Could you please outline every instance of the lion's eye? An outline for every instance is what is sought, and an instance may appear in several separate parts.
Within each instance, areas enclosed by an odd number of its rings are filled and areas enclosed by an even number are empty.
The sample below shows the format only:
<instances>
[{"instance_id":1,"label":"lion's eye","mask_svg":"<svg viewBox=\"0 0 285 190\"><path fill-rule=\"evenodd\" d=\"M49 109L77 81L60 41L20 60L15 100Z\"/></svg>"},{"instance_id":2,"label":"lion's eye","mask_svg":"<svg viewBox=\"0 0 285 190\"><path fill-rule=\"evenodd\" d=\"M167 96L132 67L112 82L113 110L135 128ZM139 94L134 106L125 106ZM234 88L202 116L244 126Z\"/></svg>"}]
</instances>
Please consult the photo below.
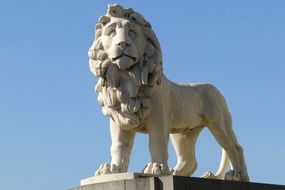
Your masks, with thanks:
<instances>
[{"instance_id":1,"label":"lion's eye","mask_svg":"<svg viewBox=\"0 0 285 190\"><path fill-rule=\"evenodd\" d=\"M115 30L111 30L109 34L111 36L112 36L116 35L116 31Z\"/></svg>"},{"instance_id":2,"label":"lion's eye","mask_svg":"<svg viewBox=\"0 0 285 190\"><path fill-rule=\"evenodd\" d=\"M131 37L135 37L136 35L135 31L133 30L129 30L128 35Z\"/></svg>"},{"instance_id":3,"label":"lion's eye","mask_svg":"<svg viewBox=\"0 0 285 190\"><path fill-rule=\"evenodd\" d=\"M116 30L114 29L110 30L106 33L108 36L115 36L116 34Z\"/></svg>"}]
</instances>

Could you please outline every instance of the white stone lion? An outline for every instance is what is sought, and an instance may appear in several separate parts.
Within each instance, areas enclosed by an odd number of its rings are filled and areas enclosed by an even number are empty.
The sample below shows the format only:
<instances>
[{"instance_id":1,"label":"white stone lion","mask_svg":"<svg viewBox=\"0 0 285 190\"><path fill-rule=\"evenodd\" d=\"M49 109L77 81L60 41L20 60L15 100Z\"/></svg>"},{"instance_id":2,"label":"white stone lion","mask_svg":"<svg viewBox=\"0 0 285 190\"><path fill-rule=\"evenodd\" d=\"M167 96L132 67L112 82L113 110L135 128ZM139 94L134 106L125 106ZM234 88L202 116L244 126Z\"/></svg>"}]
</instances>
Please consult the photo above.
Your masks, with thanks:
<instances>
[{"instance_id":1,"label":"white stone lion","mask_svg":"<svg viewBox=\"0 0 285 190\"><path fill-rule=\"evenodd\" d=\"M102 107L102 112L110 118L110 128L112 141L111 150L112 159L110 164L102 164L95 175L123 172L127 172L132 147L136 132L149 133L149 148L151 156L151 162L144 168L143 172L153 174L166 174L171 173L175 175L190 176L196 170L197 164L195 156L195 144L198 136L203 128L207 127L224 150L221 163L218 171L215 175L209 172L204 176L212 178L222 178L245 181L249 180L242 147L238 143L232 128L231 117L224 98L216 88L209 84L177 84L168 80L162 71L162 57L159 43L149 23L138 13L131 9L125 9L119 5L109 5L106 15L100 17L99 22L96 26L96 33L95 40L89 51L90 63L90 69L99 79L95 89L99 93L98 100ZM169 135L176 151L178 162L172 170L168 168L168 145ZM233 169L224 176L227 169L228 157Z\"/></svg>"}]
</instances>

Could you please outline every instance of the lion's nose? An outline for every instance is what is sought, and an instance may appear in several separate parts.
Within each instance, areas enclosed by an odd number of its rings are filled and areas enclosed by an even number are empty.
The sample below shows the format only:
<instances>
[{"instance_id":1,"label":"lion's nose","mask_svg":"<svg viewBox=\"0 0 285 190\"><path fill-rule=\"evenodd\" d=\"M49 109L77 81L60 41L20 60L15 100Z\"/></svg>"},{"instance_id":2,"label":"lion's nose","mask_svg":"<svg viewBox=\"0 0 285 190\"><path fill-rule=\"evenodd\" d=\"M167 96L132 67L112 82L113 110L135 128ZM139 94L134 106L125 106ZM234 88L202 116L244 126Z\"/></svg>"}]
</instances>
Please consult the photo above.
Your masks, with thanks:
<instances>
[{"instance_id":1,"label":"lion's nose","mask_svg":"<svg viewBox=\"0 0 285 190\"><path fill-rule=\"evenodd\" d=\"M127 42L123 41L120 42L116 44L123 49L127 48L129 45Z\"/></svg>"}]
</instances>

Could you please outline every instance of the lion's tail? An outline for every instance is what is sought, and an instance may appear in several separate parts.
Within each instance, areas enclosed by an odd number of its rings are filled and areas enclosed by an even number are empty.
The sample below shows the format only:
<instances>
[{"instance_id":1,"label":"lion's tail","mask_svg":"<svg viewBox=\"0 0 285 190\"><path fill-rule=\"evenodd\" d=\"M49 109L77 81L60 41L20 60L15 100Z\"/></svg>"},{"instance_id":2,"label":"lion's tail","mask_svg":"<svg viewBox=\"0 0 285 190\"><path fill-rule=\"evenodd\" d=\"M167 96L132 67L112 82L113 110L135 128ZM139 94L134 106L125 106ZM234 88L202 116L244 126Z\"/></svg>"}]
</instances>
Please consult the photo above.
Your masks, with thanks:
<instances>
[{"instance_id":1,"label":"lion's tail","mask_svg":"<svg viewBox=\"0 0 285 190\"><path fill-rule=\"evenodd\" d=\"M228 155L224 149L222 149L222 154L220 164L218 169L215 175L215 178L218 179L224 179L225 175L228 170L229 165L231 165Z\"/></svg>"}]
</instances>

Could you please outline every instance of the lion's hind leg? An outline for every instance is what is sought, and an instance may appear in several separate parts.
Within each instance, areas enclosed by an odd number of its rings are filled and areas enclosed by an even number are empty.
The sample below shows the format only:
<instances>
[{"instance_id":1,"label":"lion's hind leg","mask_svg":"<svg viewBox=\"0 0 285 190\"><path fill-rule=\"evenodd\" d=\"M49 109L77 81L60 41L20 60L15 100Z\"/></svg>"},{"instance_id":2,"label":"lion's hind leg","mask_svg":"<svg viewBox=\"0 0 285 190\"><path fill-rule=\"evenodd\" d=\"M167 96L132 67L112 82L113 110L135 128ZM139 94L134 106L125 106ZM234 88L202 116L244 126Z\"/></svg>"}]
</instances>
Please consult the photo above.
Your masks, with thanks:
<instances>
[{"instance_id":1,"label":"lion's hind leg","mask_svg":"<svg viewBox=\"0 0 285 190\"><path fill-rule=\"evenodd\" d=\"M210 171L205 172L201 177L205 178L216 179L225 179L225 175L227 171L228 173L228 168L230 164L230 162L227 154L225 150L223 148L222 150L222 154L221 158L220 165L216 173L215 174Z\"/></svg>"},{"instance_id":2,"label":"lion's hind leg","mask_svg":"<svg viewBox=\"0 0 285 190\"><path fill-rule=\"evenodd\" d=\"M193 174L197 167L197 163L195 153L195 146L197 138L203 128L197 128L193 130L185 133L179 133L171 134L170 136L176 153L177 159L177 163L176 165L171 171L173 175L184 176L190 176Z\"/></svg>"},{"instance_id":3,"label":"lion's hind leg","mask_svg":"<svg viewBox=\"0 0 285 190\"><path fill-rule=\"evenodd\" d=\"M228 155L233 168L233 171L228 172L225 177L225 179L234 180L249 181L249 177L248 177L246 164L244 159L243 150L241 146L239 144L236 137L231 125L231 118L229 114L227 114L226 117L222 119L222 122L214 122L208 126L209 129L214 136L218 143L221 145Z\"/></svg>"}]
</instances>

